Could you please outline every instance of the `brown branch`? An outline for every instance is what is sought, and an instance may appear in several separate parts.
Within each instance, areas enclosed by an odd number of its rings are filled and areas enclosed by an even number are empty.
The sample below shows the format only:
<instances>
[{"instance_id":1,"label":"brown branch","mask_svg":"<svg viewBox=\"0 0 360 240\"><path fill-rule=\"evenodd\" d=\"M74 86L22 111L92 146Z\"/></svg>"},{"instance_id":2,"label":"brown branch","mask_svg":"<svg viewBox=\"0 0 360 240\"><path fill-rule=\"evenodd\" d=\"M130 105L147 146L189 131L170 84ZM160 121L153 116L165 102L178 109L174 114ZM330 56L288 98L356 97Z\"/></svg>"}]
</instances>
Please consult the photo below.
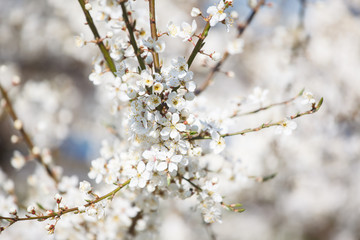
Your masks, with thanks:
<instances>
[{"instance_id":1,"label":"brown branch","mask_svg":"<svg viewBox=\"0 0 360 240\"><path fill-rule=\"evenodd\" d=\"M56 185L57 185L59 181L56 176L54 172L50 167L49 165L45 163L41 155L42 154L34 154L33 151L35 145L33 143L29 135L26 131L22 125L19 129L18 129L27 146L29 151L34 157L45 169L47 173L54 181ZM0 85L0 91L6 103L5 107L6 107L8 113L14 122L19 120L19 119L14 109L7 93L5 89Z\"/></svg>"},{"instance_id":2,"label":"brown branch","mask_svg":"<svg viewBox=\"0 0 360 240\"><path fill-rule=\"evenodd\" d=\"M6 217L0 216L0 219L9 221L12 224L18 221L37 220L41 221L44 220L51 218L59 218L63 215L72 212L79 212L79 211L78 207L75 207L71 208L67 208L58 210L60 211L54 212L45 216L41 216L29 217L31 216L21 218L17 217ZM84 205L84 207L88 207L105 199L109 198L113 198L117 192L119 192L122 188L126 186L130 183L130 179L128 180L122 184L120 184L117 188L110 192L92 201L89 201L88 203Z\"/></svg>"},{"instance_id":3,"label":"brown branch","mask_svg":"<svg viewBox=\"0 0 360 240\"><path fill-rule=\"evenodd\" d=\"M206 89L211 83L213 79L216 72L219 72L220 68L230 55L231 54L227 51L226 50L222 58L211 70L211 71L202 85L195 90L195 95L198 95ZM262 0L258 2L257 6L253 9L251 13L248 17L244 24L242 24L238 25L238 33L236 38L240 38L243 34L244 32L253 20L255 16L258 12L261 6L265 4L265 0Z\"/></svg>"},{"instance_id":4,"label":"brown branch","mask_svg":"<svg viewBox=\"0 0 360 240\"><path fill-rule=\"evenodd\" d=\"M284 123L284 119L273 123L269 122L270 123L265 123L255 128L251 128L245 129L241 131L232 133L229 133L221 135L221 137L226 137L238 135L244 135L251 132L256 132L264 129L267 128L275 126L280 126ZM311 109L307 111L300 113L296 113L298 114L289 117L289 119L295 119L305 115L313 114L319 110L323 102L323 98L321 98L317 105L313 104ZM190 140L194 140L211 139L211 136L202 136L201 134L198 136L193 137L189 136L188 139Z\"/></svg>"},{"instance_id":5,"label":"brown branch","mask_svg":"<svg viewBox=\"0 0 360 240\"><path fill-rule=\"evenodd\" d=\"M252 111L241 113L235 112L229 117L232 118L242 116L258 113L258 112L266 110L276 106L285 105L290 104L288 103L292 102L302 95L304 91L304 89L294 97L289 99L288 100L277 103L274 103L264 107L262 107Z\"/></svg>"},{"instance_id":6,"label":"brown branch","mask_svg":"<svg viewBox=\"0 0 360 240\"><path fill-rule=\"evenodd\" d=\"M136 227L137 223L141 218L142 220L143 214L142 210L141 212L140 210L134 218L132 218L132 222L129 228L128 229L128 234L129 234L134 237L135 235L136 237Z\"/></svg>"},{"instance_id":7,"label":"brown branch","mask_svg":"<svg viewBox=\"0 0 360 240\"><path fill-rule=\"evenodd\" d=\"M155 6L155 0L149 0L149 18L150 22L151 36L154 41L157 41L158 39L156 23ZM155 71L155 72L159 73L160 71L159 55L154 48L152 52Z\"/></svg>"}]
</instances>

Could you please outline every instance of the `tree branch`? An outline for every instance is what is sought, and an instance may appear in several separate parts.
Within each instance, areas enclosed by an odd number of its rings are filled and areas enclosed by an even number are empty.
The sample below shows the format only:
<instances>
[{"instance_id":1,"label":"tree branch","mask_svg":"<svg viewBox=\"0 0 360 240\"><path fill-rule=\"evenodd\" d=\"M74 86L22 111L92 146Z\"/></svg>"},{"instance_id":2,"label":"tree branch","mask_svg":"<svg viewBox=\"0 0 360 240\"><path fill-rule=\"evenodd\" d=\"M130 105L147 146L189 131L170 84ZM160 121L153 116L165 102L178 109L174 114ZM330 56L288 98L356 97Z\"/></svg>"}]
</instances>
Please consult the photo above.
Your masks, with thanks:
<instances>
[{"instance_id":1,"label":"tree branch","mask_svg":"<svg viewBox=\"0 0 360 240\"><path fill-rule=\"evenodd\" d=\"M140 55L141 55L140 49L138 48L136 40L134 34L134 28L132 24L130 22L125 4L125 2L121 0L120 5L122 9L122 15L129 33L130 43L132 46L134 50L134 52L138 60L140 67L142 70L146 69L145 63L143 59L142 59Z\"/></svg>"},{"instance_id":2,"label":"tree branch","mask_svg":"<svg viewBox=\"0 0 360 240\"><path fill-rule=\"evenodd\" d=\"M227 51L226 50L222 58L211 70L211 71L201 86L195 90L195 95L199 95L202 92L209 86L213 79L216 72L218 72L223 64L228 58L231 54ZM265 0L260 0L255 8L254 8L244 24L239 24L238 27L238 33L236 38L240 38L243 34L244 32L253 20L255 16L259 10L261 6L265 4Z\"/></svg>"},{"instance_id":3,"label":"tree branch","mask_svg":"<svg viewBox=\"0 0 360 240\"><path fill-rule=\"evenodd\" d=\"M290 103L291 102L295 100L303 94L304 90L303 88L303 90L299 92L296 96L285 101L280 102L278 103L274 103L264 107L262 107L252 111L241 113L235 112L229 117L232 118L242 116L258 113L258 112L269 109L275 106L285 105Z\"/></svg>"},{"instance_id":4,"label":"tree branch","mask_svg":"<svg viewBox=\"0 0 360 240\"><path fill-rule=\"evenodd\" d=\"M83 0L78 0L79 4L80 4L83 11L85 15L87 23L89 26L95 38L95 40L100 49L105 60L111 72L115 75L116 71L116 68L114 63L110 55L108 50L101 39L102 39L99 34L97 29L91 16L88 10L86 10L85 5L85 1Z\"/></svg>"},{"instance_id":5,"label":"tree branch","mask_svg":"<svg viewBox=\"0 0 360 240\"><path fill-rule=\"evenodd\" d=\"M272 123L270 121L269 123L265 123L255 128L251 128L245 129L241 131L232 133L229 133L221 135L221 137L226 137L238 135L244 135L247 133L260 131L260 130L274 126L280 126L282 125L284 121L282 120ZM296 113L298 114L289 117L289 119L295 119L305 115L313 114L319 110L323 102L323 98L321 98L317 105L313 104L311 109L307 111L300 113ZM198 135L200 136L193 137L189 136L188 139L190 140L194 140L211 139L211 136L204 136Z\"/></svg>"},{"instance_id":6,"label":"tree branch","mask_svg":"<svg viewBox=\"0 0 360 240\"><path fill-rule=\"evenodd\" d=\"M17 217L6 217L0 216L0 219L9 221L12 224L18 221L37 220L42 221L40 220L45 220L51 218L58 218L67 213L79 211L78 207L72 207L74 208L62 209L58 210L60 211L54 212L45 216L25 217L21 218ZM130 179L128 180L122 184L120 184L117 188L110 192L92 201L90 201L86 204L83 206L88 207L105 199L114 197L115 194L120 191L123 187L127 186L130 182Z\"/></svg>"},{"instance_id":7,"label":"tree branch","mask_svg":"<svg viewBox=\"0 0 360 240\"><path fill-rule=\"evenodd\" d=\"M149 18L150 22L151 36L154 41L157 41L158 39L156 23L155 6L155 0L149 0ZM153 50L152 52L154 63L155 72L159 73L160 71L159 54Z\"/></svg>"},{"instance_id":8,"label":"tree branch","mask_svg":"<svg viewBox=\"0 0 360 240\"><path fill-rule=\"evenodd\" d=\"M23 126L22 126L18 129L28 148L30 153L34 156L34 157L45 169L47 173L54 181L56 185L57 185L59 181L57 178L55 174L48 164L45 163L41 155L42 154L35 154L32 152L34 148L34 145L29 135L25 130ZM6 91L5 90L0 83L0 91L6 103L6 108L8 113L14 122L19 120L19 119L14 109Z\"/></svg>"}]
</instances>

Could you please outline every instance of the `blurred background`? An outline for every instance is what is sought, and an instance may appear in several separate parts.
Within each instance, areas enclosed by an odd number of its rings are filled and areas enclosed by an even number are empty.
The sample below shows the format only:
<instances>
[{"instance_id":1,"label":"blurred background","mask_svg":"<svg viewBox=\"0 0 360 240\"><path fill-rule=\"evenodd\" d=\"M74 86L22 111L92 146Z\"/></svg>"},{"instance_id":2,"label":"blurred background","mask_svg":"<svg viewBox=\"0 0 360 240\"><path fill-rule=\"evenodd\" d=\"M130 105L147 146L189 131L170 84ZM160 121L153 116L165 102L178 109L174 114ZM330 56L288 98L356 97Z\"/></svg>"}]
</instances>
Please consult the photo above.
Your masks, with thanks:
<instances>
[{"instance_id":1,"label":"blurred background","mask_svg":"<svg viewBox=\"0 0 360 240\"><path fill-rule=\"evenodd\" d=\"M274 0L260 10L243 35L244 48L241 54L231 56L214 79L213 83L195 100L202 113L207 115L228 114L232 106L251 95L255 87L269 90L263 105L290 99L304 88L313 93L317 100L324 96L324 105L318 113L297 119L298 128L289 136L275 135L274 128L226 139L227 149L219 156L211 156L209 168L219 173L221 191L227 202L241 202L247 211L240 214L224 211L223 223L208 227L201 224L200 217L188 211L192 204L174 200L164 202L159 239L232 239L255 240L259 239L360 240L360 94L360 0ZM102 139L110 137L106 126L116 121L109 111L108 102L87 78L91 72L94 57L100 54L96 46L89 44L82 48L76 48L73 37L82 33L89 41L92 37L77 1L35 0L31 1L15 0L0 0L0 81L8 90L20 117L38 145L53 150L55 164L62 166L64 175L77 175L81 179L89 180L87 174L91 160L97 157ZM26 154L27 149L21 144L11 144L10 137L15 133L9 116L0 108L0 166L17 185L18 196L23 196L26 186L21 185L33 171L35 163L28 163L21 171L17 171L9 164L15 148ZM179 25L182 21L191 22L190 12L193 6L205 11L215 1L202 1L162 0L157 3L158 27L163 33L169 20ZM278 107L253 115L236 118L232 121L223 121L223 127L231 133L272 120L276 121L304 109L299 103ZM228 34L223 26L219 24L210 33L206 42L205 51L224 53L228 44L236 35L236 27L231 27ZM193 44L165 37L166 51L161 55L165 63L176 56L188 56ZM196 82L202 84L215 62L198 55L193 66ZM242 23L252 11L244 0L234 0L234 9ZM257 181L260 177L276 174L275 178L265 182ZM9 83L15 79L21 79L21 87L11 87ZM205 22L197 19L199 33ZM107 32L101 30L102 23L98 23L102 36ZM234 77L229 77L228 71L233 71ZM255 109L260 106L255 104L248 109Z\"/></svg>"}]
</instances>

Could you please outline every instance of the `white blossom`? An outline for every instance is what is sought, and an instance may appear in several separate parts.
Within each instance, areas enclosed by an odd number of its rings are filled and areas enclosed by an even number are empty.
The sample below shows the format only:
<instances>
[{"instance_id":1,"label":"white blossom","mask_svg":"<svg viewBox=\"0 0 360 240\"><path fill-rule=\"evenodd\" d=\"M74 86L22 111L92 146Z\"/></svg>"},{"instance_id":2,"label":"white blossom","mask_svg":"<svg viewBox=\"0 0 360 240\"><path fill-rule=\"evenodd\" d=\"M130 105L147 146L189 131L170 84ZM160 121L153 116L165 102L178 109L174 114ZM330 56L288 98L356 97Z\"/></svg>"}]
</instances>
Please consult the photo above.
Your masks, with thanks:
<instances>
[{"instance_id":1,"label":"white blossom","mask_svg":"<svg viewBox=\"0 0 360 240\"><path fill-rule=\"evenodd\" d=\"M183 38L183 41L187 41L191 39L195 32L197 28L197 25L195 20L193 20L191 25L185 22L182 23L181 28L182 26L182 30L179 34L178 33L179 37Z\"/></svg>"},{"instance_id":2,"label":"white blossom","mask_svg":"<svg viewBox=\"0 0 360 240\"><path fill-rule=\"evenodd\" d=\"M220 22L223 21L226 17L226 13L224 12L225 8L225 4L224 4L223 0L220 0L217 6L211 6L207 9L207 13L210 14L211 17L210 22L210 26L212 27L216 25L220 20Z\"/></svg>"},{"instance_id":3,"label":"white blossom","mask_svg":"<svg viewBox=\"0 0 360 240\"><path fill-rule=\"evenodd\" d=\"M87 193L91 191L92 190L91 185L89 182L84 180L85 181L81 181L79 184L79 188L80 192L85 193Z\"/></svg>"},{"instance_id":4,"label":"white blossom","mask_svg":"<svg viewBox=\"0 0 360 240\"><path fill-rule=\"evenodd\" d=\"M282 121L280 126L279 126L275 129L275 133L278 134L290 135L294 129L295 130L297 127L297 123L294 121L287 119L286 119Z\"/></svg>"},{"instance_id":5,"label":"white blossom","mask_svg":"<svg viewBox=\"0 0 360 240\"><path fill-rule=\"evenodd\" d=\"M223 151L225 147L225 140L217 131L213 131L211 134L212 139L210 143L210 148L217 154Z\"/></svg>"},{"instance_id":6,"label":"white blossom","mask_svg":"<svg viewBox=\"0 0 360 240\"><path fill-rule=\"evenodd\" d=\"M314 98L312 93L308 91L304 91L302 95L303 100L300 102L303 104L310 104L308 103L312 104L316 102Z\"/></svg>"},{"instance_id":7,"label":"white blossom","mask_svg":"<svg viewBox=\"0 0 360 240\"><path fill-rule=\"evenodd\" d=\"M19 151L15 150L14 152L14 156L11 159L11 164L14 168L18 170L22 168L25 165L26 161L23 155Z\"/></svg>"},{"instance_id":8,"label":"white blossom","mask_svg":"<svg viewBox=\"0 0 360 240\"><path fill-rule=\"evenodd\" d=\"M191 15L192 17L196 17L202 14L201 13L201 12L199 8L193 7L191 11Z\"/></svg>"},{"instance_id":9,"label":"white blossom","mask_svg":"<svg viewBox=\"0 0 360 240\"><path fill-rule=\"evenodd\" d=\"M229 43L227 48L229 53L232 54L238 54L243 52L244 44L244 42L242 38L237 38Z\"/></svg>"}]
</instances>

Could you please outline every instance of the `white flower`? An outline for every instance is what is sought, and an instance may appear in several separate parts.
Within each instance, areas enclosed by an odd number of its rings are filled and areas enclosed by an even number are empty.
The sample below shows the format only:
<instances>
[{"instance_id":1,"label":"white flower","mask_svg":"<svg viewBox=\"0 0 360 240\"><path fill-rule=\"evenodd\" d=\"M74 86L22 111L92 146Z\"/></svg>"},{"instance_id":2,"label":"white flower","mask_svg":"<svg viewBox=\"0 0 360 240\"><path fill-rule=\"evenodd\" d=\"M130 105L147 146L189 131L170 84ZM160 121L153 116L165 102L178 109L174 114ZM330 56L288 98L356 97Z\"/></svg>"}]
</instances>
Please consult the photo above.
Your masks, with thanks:
<instances>
[{"instance_id":1,"label":"white flower","mask_svg":"<svg viewBox=\"0 0 360 240\"><path fill-rule=\"evenodd\" d=\"M235 40L231 41L228 45L227 49L230 54L238 54L243 52L244 42L242 38L236 38Z\"/></svg>"},{"instance_id":2,"label":"white flower","mask_svg":"<svg viewBox=\"0 0 360 240\"><path fill-rule=\"evenodd\" d=\"M250 8L254 9L257 5L258 4L258 0L248 0L248 4Z\"/></svg>"},{"instance_id":3,"label":"white flower","mask_svg":"<svg viewBox=\"0 0 360 240\"><path fill-rule=\"evenodd\" d=\"M130 172L130 177L132 177L129 186L131 187L135 187L137 186L141 188L144 188L147 182L150 178L150 172L146 170L145 163L142 161L140 161L137 166L136 169L137 170L133 169Z\"/></svg>"},{"instance_id":4,"label":"white flower","mask_svg":"<svg viewBox=\"0 0 360 240\"><path fill-rule=\"evenodd\" d=\"M168 32L169 36L173 37L177 37L180 32L180 27L176 25L171 22L169 22L167 26L168 31L166 32Z\"/></svg>"},{"instance_id":5,"label":"white flower","mask_svg":"<svg viewBox=\"0 0 360 240\"><path fill-rule=\"evenodd\" d=\"M210 148L217 154L221 152L225 147L225 139L216 131L212 131L211 135L212 139L210 143Z\"/></svg>"},{"instance_id":6,"label":"white flower","mask_svg":"<svg viewBox=\"0 0 360 240\"><path fill-rule=\"evenodd\" d=\"M311 104L316 102L314 98L312 93L307 91L304 91L302 95L303 100L300 102L303 104L307 104L311 103Z\"/></svg>"},{"instance_id":7,"label":"white flower","mask_svg":"<svg viewBox=\"0 0 360 240\"><path fill-rule=\"evenodd\" d=\"M103 177L106 173L105 165L105 161L103 158L99 158L97 159L96 159L91 162L91 166L90 171L88 174L89 178L91 179L95 179L96 183L100 183L102 181Z\"/></svg>"},{"instance_id":8,"label":"white flower","mask_svg":"<svg viewBox=\"0 0 360 240\"><path fill-rule=\"evenodd\" d=\"M186 126L182 123L178 123L180 119L179 115L178 113L174 113L172 116L172 118L170 126L167 126L162 129L160 133L160 134L163 138L164 139L168 139L169 137L172 139L178 140L180 139L180 135L179 132L182 132L186 130Z\"/></svg>"},{"instance_id":9,"label":"white flower","mask_svg":"<svg viewBox=\"0 0 360 240\"><path fill-rule=\"evenodd\" d=\"M215 61L219 61L221 58L222 57L220 53L218 52L214 52L216 53L211 54L211 58Z\"/></svg>"},{"instance_id":10,"label":"white flower","mask_svg":"<svg viewBox=\"0 0 360 240\"><path fill-rule=\"evenodd\" d=\"M155 44L155 42L153 38L149 37L147 39L143 41L144 45L150 49L153 49Z\"/></svg>"},{"instance_id":11,"label":"white flower","mask_svg":"<svg viewBox=\"0 0 360 240\"><path fill-rule=\"evenodd\" d=\"M248 96L248 101L255 104L259 103L263 103L265 100L269 90L265 89L264 90L259 87L255 87L252 94Z\"/></svg>"},{"instance_id":12,"label":"white flower","mask_svg":"<svg viewBox=\"0 0 360 240\"><path fill-rule=\"evenodd\" d=\"M154 84L152 88L153 92L153 93L157 93L160 94L163 90L164 88L162 83L157 82L157 83Z\"/></svg>"},{"instance_id":13,"label":"white flower","mask_svg":"<svg viewBox=\"0 0 360 240\"><path fill-rule=\"evenodd\" d=\"M144 41L144 45L150 49L152 49L159 53L163 52L165 48L165 42L161 40L158 40L156 41L150 37L148 39Z\"/></svg>"},{"instance_id":14,"label":"white flower","mask_svg":"<svg viewBox=\"0 0 360 240\"><path fill-rule=\"evenodd\" d=\"M281 122L281 125L276 128L275 133L278 134L290 135L294 129L295 130L297 127L297 123L291 120L287 119L286 119Z\"/></svg>"},{"instance_id":15,"label":"white flower","mask_svg":"<svg viewBox=\"0 0 360 240\"><path fill-rule=\"evenodd\" d=\"M91 185L89 182L84 180L85 181L80 182L79 187L80 192L85 193L87 193L92 190Z\"/></svg>"},{"instance_id":16,"label":"white flower","mask_svg":"<svg viewBox=\"0 0 360 240\"><path fill-rule=\"evenodd\" d=\"M128 89L127 87L126 93L129 98L132 99L136 97L138 93L137 90L131 87L129 87Z\"/></svg>"},{"instance_id":17,"label":"white flower","mask_svg":"<svg viewBox=\"0 0 360 240\"><path fill-rule=\"evenodd\" d=\"M161 98L158 96L154 94L153 94L149 96L147 100L147 106L152 110L156 108L160 103L161 105Z\"/></svg>"},{"instance_id":18,"label":"white flower","mask_svg":"<svg viewBox=\"0 0 360 240\"><path fill-rule=\"evenodd\" d=\"M78 47L83 47L85 44L84 36L82 32L79 36L75 36L75 45Z\"/></svg>"},{"instance_id":19,"label":"white flower","mask_svg":"<svg viewBox=\"0 0 360 240\"><path fill-rule=\"evenodd\" d=\"M178 73L176 74L178 75L173 77L177 77L182 78L186 76L188 71L188 67L187 62L184 57L179 57L176 59L172 59L172 64L175 68Z\"/></svg>"},{"instance_id":20,"label":"white flower","mask_svg":"<svg viewBox=\"0 0 360 240\"><path fill-rule=\"evenodd\" d=\"M166 46L164 41L160 40L157 40L154 45L154 49L157 53L161 53L164 52L165 48L165 46Z\"/></svg>"},{"instance_id":21,"label":"white flower","mask_svg":"<svg viewBox=\"0 0 360 240\"><path fill-rule=\"evenodd\" d=\"M175 92L171 92L168 97L168 100L166 102L169 107L172 108L179 110L182 110L184 106L185 102L184 99Z\"/></svg>"},{"instance_id":22,"label":"white flower","mask_svg":"<svg viewBox=\"0 0 360 240\"><path fill-rule=\"evenodd\" d=\"M221 222L221 210L213 206L209 207L211 208L203 208L202 210L204 221L207 223Z\"/></svg>"},{"instance_id":23,"label":"white flower","mask_svg":"<svg viewBox=\"0 0 360 240\"><path fill-rule=\"evenodd\" d=\"M101 78L102 73L94 72L89 75L89 80L93 82L94 85L100 85L102 83Z\"/></svg>"},{"instance_id":24,"label":"white flower","mask_svg":"<svg viewBox=\"0 0 360 240\"><path fill-rule=\"evenodd\" d=\"M196 85L194 81L188 81L187 83L186 81L185 87L186 85L186 89L190 92L194 92L196 88Z\"/></svg>"},{"instance_id":25,"label":"white flower","mask_svg":"<svg viewBox=\"0 0 360 240\"><path fill-rule=\"evenodd\" d=\"M211 6L207 9L207 13L211 15L210 24L211 27L215 26L219 21L223 21L226 17L226 13L224 13L225 7L225 5L223 1L224 0L220 0L219 4L216 6Z\"/></svg>"},{"instance_id":26,"label":"white flower","mask_svg":"<svg viewBox=\"0 0 360 240\"><path fill-rule=\"evenodd\" d=\"M36 209L34 205L29 205L27 208L27 212L33 214L37 213L36 212Z\"/></svg>"},{"instance_id":27,"label":"white flower","mask_svg":"<svg viewBox=\"0 0 360 240\"><path fill-rule=\"evenodd\" d=\"M105 206L103 202L98 202L100 203L93 204L89 206L86 210L86 213L90 216L96 216L98 220L99 219L103 218L105 213L105 209L104 211Z\"/></svg>"},{"instance_id":28,"label":"white flower","mask_svg":"<svg viewBox=\"0 0 360 240\"><path fill-rule=\"evenodd\" d=\"M85 9L88 11L92 10L92 5L90 3L86 3L85 5Z\"/></svg>"},{"instance_id":29,"label":"white flower","mask_svg":"<svg viewBox=\"0 0 360 240\"><path fill-rule=\"evenodd\" d=\"M218 193L216 192L218 187L217 180L218 179L214 179L211 181L206 181L205 186L201 189L205 190L202 193L204 198L210 197L214 202L221 203L223 199L222 200L222 196ZM203 195L205 194L207 195Z\"/></svg>"},{"instance_id":30,"label":"white flower","mask_svg":"<svg viewBox=\"0 0 360 240\"><path fill-rule=\"evenodd\" d=\"M58 193L56 193L54 197L54 198L58 205L59 203L60 205L60 203L62 199L61 195Z\"/></svg>"},{"instance_id":31,"label":"white flower","mask_svg":"<svg viewBox=\"0 0 360 240\"><path fill-rule=\"evenodd\" d=\"M15 150L14 152L14 156L11 159L11 164L14 168L18 170L22 168L25 165L26 161L24 157L19 151Z\"/></svg>"},{"instance_id":32,"label":"white flower","mask_svg":"<svg viewBox=\"0 0 360 240\"><path fill-rule=\"evenodd\" d=\"M151 74L150 74L146 71L142 71L141 74L142 79L142 83L146 86L151 87L153 85L154 81L154 80Z\"/></svg>"},{"instance_id":33,"label":"white flower","mask_svg":"<svg viewBox=\"0 0 360 240\"><path fill-rule=\"evenodd\" d=\"M148 65L152 64L153 60L153 56L152 56L151 52L146 52L144 56L145 56L145 63Z\"/></svg>"},{"instance_id":34,"label":"white flower","mask_svg":"<svg viewBox=\"0 0 360 240\"><path fill-rule=\"evenodd\" d=\"M201 12L199 8L197 8L193 7L191 11L191 15L192 17L196 17L202 14L201 13Z\"/></svg>"},{"instance_id":35,"label":"white flower","mask_svg":"<svg viewBox=\"0 0 360 240\"><path fill-rule=\"evenodd\" d=\"M195 20L193 20L192 25L189 24L185 22L183 22L181 26L182 26L182 30L179 34L178 33L179 37L183 38L183 41L186 41L191 40L191 39L195 32L197 28L197 25Z\"/></svg>"},{"instance_id":36,"label":"white flower","mask_svg":"<svg viewBox=\"0 0 360 240\"><path fill-rule=\"evenodd\" d=\"M177 164L181 162L182 158L182 155L173 155L173 152L169 151L167 152L160 152L158 155L158 159L163 161L158 164L156 169L159 171L163 171L167 169L168 169L169 172L177 171L178 169L178 168Z\"/></svg>"},{"instance_id":37,"label":"white flower","mask_svg":"<svg viewBox=\"0 0 360 240\"><path fill-rule=\"evenodd\" d=\"M237 11L233 10L234 11L231 11L230 15L231 19L238 19L239 17L239 15Z\"/></svg>"}]
</instances>

